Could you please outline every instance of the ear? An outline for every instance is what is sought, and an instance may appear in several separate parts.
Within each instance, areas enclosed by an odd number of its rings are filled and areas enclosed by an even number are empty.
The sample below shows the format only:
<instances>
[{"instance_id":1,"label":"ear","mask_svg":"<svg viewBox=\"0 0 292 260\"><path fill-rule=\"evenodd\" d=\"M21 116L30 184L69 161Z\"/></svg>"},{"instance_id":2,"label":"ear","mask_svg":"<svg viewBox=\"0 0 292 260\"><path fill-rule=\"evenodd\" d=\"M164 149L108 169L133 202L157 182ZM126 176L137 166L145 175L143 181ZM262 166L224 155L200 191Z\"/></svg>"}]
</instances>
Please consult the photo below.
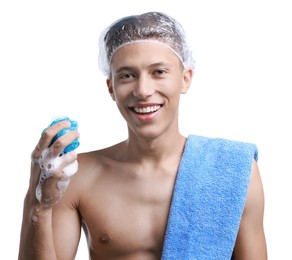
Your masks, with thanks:
<instances>
[{"instance_id":1,"label":"ear","mask_svg":"<svg viewBox=\"0 0 292 260\"><path fill-rule=\"evenodd\" d=\"M112 80L108 79L107 78L106 82L108 89L109 92L113 100L114 101L115 101L115 97L113 89Z\"/></svg>"},{"instance_id":2,"label":"ear","mask_svg":"<svg viewBox=\"0 0 292 260\"><path fill-rule=\"evenodd\" d=\"M189 67L187 68L185 68L183 72L182 85L181 92L182 94L186 94L191 84L192 80L193 73L193 69Z\"/></svg>"}]
</instances>

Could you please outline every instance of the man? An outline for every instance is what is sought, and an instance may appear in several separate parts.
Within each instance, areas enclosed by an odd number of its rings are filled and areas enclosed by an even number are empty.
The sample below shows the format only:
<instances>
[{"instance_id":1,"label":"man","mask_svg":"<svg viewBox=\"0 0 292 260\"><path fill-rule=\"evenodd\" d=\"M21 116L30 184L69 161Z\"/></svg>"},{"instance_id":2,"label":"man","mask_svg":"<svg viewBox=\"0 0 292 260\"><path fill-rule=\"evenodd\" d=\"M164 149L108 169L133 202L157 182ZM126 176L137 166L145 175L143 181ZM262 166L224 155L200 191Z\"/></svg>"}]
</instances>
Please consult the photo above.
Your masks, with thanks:
<instances>
[{"instance_id":1,"label":"man","mask_svg":"<svg viewBox=\"0 0 292 260\"><path fill-rule=\"evenodd\" d=\"M25 199L19 255L19 259L74 259L79 241L82 227L86 235L91 259L231 259L267 259L267 255L263 225L264 197L260 176L256 161L256 147L252 144L193 136L185 137L179 133L178 118L180 95L186 93L192 81L194 64L183 29L177 21L162 13L152 12L123 18L110 26L101 37L100 66L108 77L107 84L109 92L127 123L128 129L128 139L107 148L78 155L78 172L76 154L73 150L63 154L63 150L79 138L79 132L72 130L67 132L52 143L52 139L61 131L70 128L70 120L61 120L46 129L32 154L32 161L30 185Z\"/></svg>"}]
</instances>

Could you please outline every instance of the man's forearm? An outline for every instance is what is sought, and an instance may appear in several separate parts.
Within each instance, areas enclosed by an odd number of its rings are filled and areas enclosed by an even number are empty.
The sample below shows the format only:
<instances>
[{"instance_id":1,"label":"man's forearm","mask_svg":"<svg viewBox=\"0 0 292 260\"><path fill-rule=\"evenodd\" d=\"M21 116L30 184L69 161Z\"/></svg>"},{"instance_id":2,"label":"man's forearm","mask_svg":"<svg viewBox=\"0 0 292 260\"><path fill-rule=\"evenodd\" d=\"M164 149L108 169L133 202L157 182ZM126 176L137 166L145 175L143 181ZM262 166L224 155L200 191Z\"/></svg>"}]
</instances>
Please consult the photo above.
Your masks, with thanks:
<instances>
[{"instance_id":1,"label":"man's forearm","mask_svg":"<svg viewBox=\"0 0 292 260\"><path fill-rule=\"evenodd\" d=\"M27 197L24 203L23 218L20 240L19 253L18 260L35 260L33 259L41 260L52 260L57 259L54 243L53 235L52 222L52 208L48 209L44 209L40 204L36 204L29 202Z\"/></svg>"}]
</instances>

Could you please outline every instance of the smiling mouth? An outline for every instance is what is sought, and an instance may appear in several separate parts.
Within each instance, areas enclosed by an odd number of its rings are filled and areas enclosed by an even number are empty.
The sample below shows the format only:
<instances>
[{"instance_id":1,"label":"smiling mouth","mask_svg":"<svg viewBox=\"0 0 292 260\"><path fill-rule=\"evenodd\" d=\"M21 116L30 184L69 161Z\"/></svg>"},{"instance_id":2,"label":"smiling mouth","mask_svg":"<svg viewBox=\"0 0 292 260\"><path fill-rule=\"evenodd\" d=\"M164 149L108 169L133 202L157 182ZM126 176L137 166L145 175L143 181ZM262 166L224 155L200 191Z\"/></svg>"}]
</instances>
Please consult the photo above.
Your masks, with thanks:
<instances>
[{"instance_id":1,"label":"smiling mouth","mask_svg":"<svg viewBox=\"0 0 292 260\"><path fill-rule=\"evenodd\" d=\"M163 105L153 105L155 106L141 107L133 107L131 108L135 113L140 114L147 114L155 112L159 110L162 106Z\"/></svg>"}]
</instances>

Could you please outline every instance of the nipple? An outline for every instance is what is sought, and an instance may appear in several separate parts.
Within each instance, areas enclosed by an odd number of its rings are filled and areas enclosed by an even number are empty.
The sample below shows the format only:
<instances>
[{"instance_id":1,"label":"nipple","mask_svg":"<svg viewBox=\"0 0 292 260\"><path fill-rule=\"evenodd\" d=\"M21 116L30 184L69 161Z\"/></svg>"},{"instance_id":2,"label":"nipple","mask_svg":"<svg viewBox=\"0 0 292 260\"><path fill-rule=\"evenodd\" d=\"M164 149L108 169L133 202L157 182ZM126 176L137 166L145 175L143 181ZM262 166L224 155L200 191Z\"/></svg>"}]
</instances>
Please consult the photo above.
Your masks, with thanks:
<instances>
[{"instance_id":1,"label":"nipple","mask_svg":"<svg viewBox=\"0 0 292 260\"><path fill-rule=\"evenodd\" d=\"M110 237L106 234L102 234L98 237L100 238L98 239L100 243L105 244L109 243L110 241Z\"/></svg>"}]
</instances>

